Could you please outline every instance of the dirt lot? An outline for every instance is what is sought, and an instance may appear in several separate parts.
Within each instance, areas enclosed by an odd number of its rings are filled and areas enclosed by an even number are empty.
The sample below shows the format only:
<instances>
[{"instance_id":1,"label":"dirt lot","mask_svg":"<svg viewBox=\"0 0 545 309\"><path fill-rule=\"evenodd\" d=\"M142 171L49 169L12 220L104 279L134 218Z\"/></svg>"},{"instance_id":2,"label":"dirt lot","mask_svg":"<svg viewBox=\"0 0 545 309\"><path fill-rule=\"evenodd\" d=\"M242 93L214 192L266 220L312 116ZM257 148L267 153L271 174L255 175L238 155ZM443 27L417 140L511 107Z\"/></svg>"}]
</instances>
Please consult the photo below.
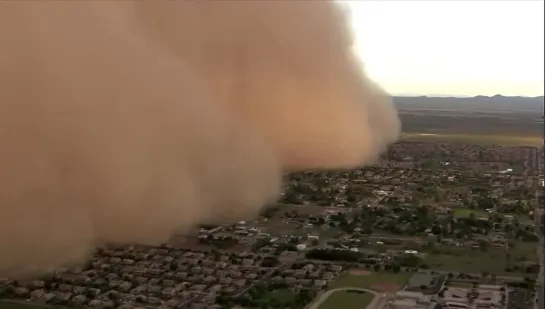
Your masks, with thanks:
<instances>
[{"instance_id":1,"label":"dirt lot","mask_svg":"<svg viewBox=\"0 0 545 309\"><path fill-rule=\"evenodd\" d=\"M352 275L359 276L366 276L371 274L371 272L366 270L351 270L348 272Z\"/></svg>"},{"instance_id":2,"label":"dirt lot","mask_svg":"<svg viewBox=\"0 0 545 309\"><path fill-rule=\"evenodd\" d=\"M378 283L371 286L371 289L374 290L384 293L392 293L400 290L401 288L398 284L390 282L386 282L384 283Z\"/></svg>"}]
</instances>

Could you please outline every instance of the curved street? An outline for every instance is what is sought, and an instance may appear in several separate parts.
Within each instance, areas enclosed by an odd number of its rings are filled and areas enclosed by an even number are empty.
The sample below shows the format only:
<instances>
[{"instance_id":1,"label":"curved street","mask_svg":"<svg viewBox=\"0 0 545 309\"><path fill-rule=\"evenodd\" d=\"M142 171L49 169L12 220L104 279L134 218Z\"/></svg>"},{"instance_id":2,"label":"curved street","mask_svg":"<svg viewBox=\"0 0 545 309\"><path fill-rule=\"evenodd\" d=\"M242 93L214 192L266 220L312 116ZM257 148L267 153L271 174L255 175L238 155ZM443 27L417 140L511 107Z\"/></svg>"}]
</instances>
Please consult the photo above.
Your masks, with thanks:
<instances>
[{"instance_id":1,"label":"curved street","mask_svg":"<svg viewBox=\"0 0 545 309\"><path fill-rule=\"evenodd\" d=\"M318 309L320 305L330 297L333 293L342 291L351 290L355 290L364 292L374 294L373 300L368 304L366 308L360 308L363 309L373 309L378 307L382 307L382 303L384 299L384 294L371 290L363 288L349 287L344 287L338 288L328 290L323 293L313 300L313 301L310 305L305 308L308 309Z\"/></svg>"}]
</instances>

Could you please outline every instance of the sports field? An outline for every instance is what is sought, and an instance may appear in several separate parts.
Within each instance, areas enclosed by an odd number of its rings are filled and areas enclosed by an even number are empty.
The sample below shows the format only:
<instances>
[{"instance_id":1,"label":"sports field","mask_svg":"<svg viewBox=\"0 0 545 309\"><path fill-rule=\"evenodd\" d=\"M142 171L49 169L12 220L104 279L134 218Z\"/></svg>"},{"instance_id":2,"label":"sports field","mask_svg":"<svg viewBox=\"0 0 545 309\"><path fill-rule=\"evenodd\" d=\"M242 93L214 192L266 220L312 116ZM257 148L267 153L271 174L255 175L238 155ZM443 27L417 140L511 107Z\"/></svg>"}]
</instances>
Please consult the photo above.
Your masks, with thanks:
<instances>
[{"instance_id":1,"label":"sports field","mask_svg":"<svg viewBox=\"0 0 545 309\"><path fill-rule=\"evenodd\" d=\"M359 308L364 309L370 304L374 297L374 294L370 293L351 291L337 291L332 294L322 303L320 305L317 309L346 309Z\"/></svg>"},{"instance_id":2,"label":"sports field","mask_svg":"<svg viewBox=\"0 0 545 309\"><path fill-rule=\"evenodd\" d=\"M399 273L377 272L360 271L354 270L343 274L331 284L330 288L345 288L349 287L370 289L381 292L393 292L401 289L407 282L411 275L410 273Z\"/></svg>"}]
</instances>

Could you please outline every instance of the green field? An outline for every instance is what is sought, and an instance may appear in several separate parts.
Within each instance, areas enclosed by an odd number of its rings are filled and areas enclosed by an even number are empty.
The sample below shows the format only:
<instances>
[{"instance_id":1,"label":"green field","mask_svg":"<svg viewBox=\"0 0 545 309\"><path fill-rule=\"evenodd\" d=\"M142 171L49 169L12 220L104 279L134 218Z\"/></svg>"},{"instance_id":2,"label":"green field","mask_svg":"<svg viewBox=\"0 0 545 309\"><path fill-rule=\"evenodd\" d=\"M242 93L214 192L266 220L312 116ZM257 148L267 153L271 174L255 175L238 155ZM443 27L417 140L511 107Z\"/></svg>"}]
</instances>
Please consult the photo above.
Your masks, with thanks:
<instances>
[{"instance_id":1,"label":"green field","mask_svg":"<svg viewBox=\"0 0 545 309\"><path fill-rule=\"evenodd\" d=\"M534 262L538 262L538 258L537 253L538 243L518 241L513 243L513 246L510 251L511 256L516 260L521 260L519 261L525 260Z\"/></svg>"},{"instance_id":2,"label":"green field","mask_svg":"<svg viewBox=\"0 0 545 309\"><path fill-rule=\"evenodd\" d=\"M15 302L4 300L0 300L0 309L46 309L51 308L51 307L43 305L35 304L20 302Z\"/></svg>"},{"instance_id":3,"label":"green field","mask_svg":"<svg viewBox=\"0 0 545 309\"><path fill-rule=\"evenodd\" d=\"M483 217L488 218L489 214L489 213L484 210L480 209L460 208L455 208L451 211L453 211L453 216L459 218L465 217L464 218L470 217L471 213L472 214L477 218Z\"/></svg>"},{"instance_id":4,"label":"green field","mask_svg":"<svg viewBox=\"0 0 545 309\"><path fill-rule=\"evenodd\" d=\"M449 248L449 252L431 253L426 255L424 261L431 269L458 272L480 274L484 272L500 276L526 276L530 277L535 275L523 273L516 273L505 271L509 260L511 264L524 261L537 262L537 256L536 251L537 247L537 243L517 242L507 252L502 248L496 248L492 247L488 248L484 251L479 249L463 248Z\"/></svg>"},{"instance_id":5,"label":"green field","mask_svg":"<svg viewBox=\"0 0 545 309\"><path fill-rule=\"evenodd\" d=\"M482 217L487 218L489 217L489 213L484 210L480 209L460 208L455 208L451 211L453 211L453 216L459 218L466 218L470 216L470 214L474 214L475 218L480 218ZM518 222L524 222L526 223L532 220L530 218L528 215L516 213L512 213L508 214L511 215L515 217L520 221Z\"/></svg>"},{"instance_id":6,"label":"green field","mask_svg":"<svg viewBox=\"0 0 545 309\"><path fill-rule=\"evenodd\" d=\"M480 144L490 144L510 146L530 146L539 147L543 146L543 138L539 136L521 136L474 134L463 134L423 133L410 132L401 134L401 140L410 141L435 142L454 142Z\"/></svg>"},{"instance_id":7,"label":"green field","mask_svg":"<svg viewBox=\"0 0 545 309\"><path fill-rule=\"evenodd\" d=\"M279 290L274 290L269 292L259 299L259 302L263 304L269 304L274 303L275 305L282 306L290 305L294 302L296 295L294 293L287 289L277 289Z\"/></svg>"},{"instance_id":8,"label":"green field","mask_svg":"<svg viewBox=\"0 0 545 309\"><path fill-rule=\"evenodd\" d=\"M480 273L485 272L497 275L505 274L506 259L504 254L499 254L494 251L494 252L466 255L459 255L459 256L444 254L428 254L424 260L424 263L428 265L431 269L456 272L482 274Z\"/></svg>"},{"instance_id":9,"label":"green field","mask_svg":"<svg viewBox=\"0 0 545 309\"><path fill-rule=\"evenodd\" d=\"M351 309L356 308L365 309L369 303L373 300L375 294L367 293L359 293L344 291L337 291L332 294L322 303L320 305L317 309Z\"/></svg>"},{"instance_id":10,"label":"green field","mask_svg":"<svg viewBox=\"0 0 545 309\"><path fill-rule=\"evenodd\" d=\"M400 289L406 284L411 276L411 273L399 273L377 272L373 272L368 275L355 275L347 273L342 274L338 279L333 282L330 287L331 289L345 287L350 287L372 289L375 284L386 284L384 283L394 284L398 285Z\"/></svg>"}]
</instances>

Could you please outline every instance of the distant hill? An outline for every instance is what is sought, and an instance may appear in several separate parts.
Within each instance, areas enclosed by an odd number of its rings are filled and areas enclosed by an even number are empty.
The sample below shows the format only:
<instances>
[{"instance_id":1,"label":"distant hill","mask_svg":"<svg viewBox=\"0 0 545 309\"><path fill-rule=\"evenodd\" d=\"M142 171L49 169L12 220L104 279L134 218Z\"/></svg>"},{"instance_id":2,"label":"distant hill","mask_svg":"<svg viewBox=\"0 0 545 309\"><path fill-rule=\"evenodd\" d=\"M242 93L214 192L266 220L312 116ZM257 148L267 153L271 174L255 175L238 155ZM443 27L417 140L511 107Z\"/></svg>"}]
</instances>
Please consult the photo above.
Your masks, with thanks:
<instances>
[{"instance_id":1,"label":"distant hill","mask_svg":"<svg viewBox=\"0 0 545 309\"><path fill-rule=\"evenodd\" d=\"M451 110L466 111L470 110L495 111L505 111L534 112L543 114L544 106L544 96L534 97L505 96L498 95L490 97L486 96L464 97L433 97L421 96L417 97L397 96L392 99L399 110Z\"/></svg>"}]
</instances>

